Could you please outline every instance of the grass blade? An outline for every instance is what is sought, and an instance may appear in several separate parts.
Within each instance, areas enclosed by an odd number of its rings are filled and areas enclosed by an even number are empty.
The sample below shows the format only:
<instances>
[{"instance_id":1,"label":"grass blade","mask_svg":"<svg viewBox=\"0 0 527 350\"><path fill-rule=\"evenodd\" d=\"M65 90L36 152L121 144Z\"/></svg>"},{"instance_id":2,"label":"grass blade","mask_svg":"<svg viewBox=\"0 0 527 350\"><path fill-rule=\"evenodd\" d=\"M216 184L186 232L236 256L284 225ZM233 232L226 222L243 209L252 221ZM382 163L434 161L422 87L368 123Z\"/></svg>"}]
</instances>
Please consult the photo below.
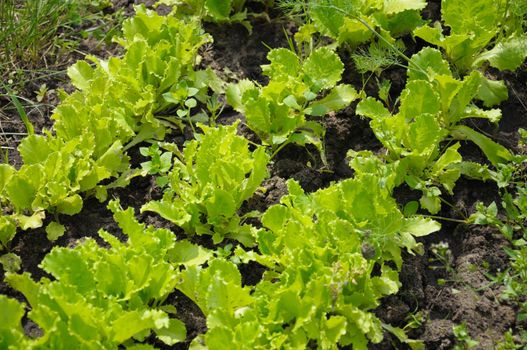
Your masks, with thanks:
<instances>
[{"instance_id":1,"label":"grass blade","mask_svg":"<svg viewBox=\"0 0 527 350\"><path fill-rule=\"evenodd\" d=\"M19 100L16 96L10 93L6 94L8 95L15 107L20 117L26 128L27 132L30 136L34 134L34 128L29 119L25 111L25 110Z\"/></svg>"}]
</instances>

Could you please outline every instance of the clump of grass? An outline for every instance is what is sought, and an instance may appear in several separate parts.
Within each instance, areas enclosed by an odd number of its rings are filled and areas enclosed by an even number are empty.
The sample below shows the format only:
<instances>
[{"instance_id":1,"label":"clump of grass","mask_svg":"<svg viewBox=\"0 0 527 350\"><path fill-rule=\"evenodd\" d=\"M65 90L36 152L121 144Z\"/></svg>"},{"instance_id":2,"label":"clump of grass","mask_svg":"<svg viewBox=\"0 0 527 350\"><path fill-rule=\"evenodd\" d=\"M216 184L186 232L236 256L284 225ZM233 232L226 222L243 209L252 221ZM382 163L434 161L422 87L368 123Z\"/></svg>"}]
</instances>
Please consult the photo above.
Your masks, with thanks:
<instances>
[{"instance_id":1,"label":"clump of grass","mask_svg":"<svg viewBox=\"0 0 527 350\"><path fill-rule=\"evenodd\" d=\"M70 53L76 46L80 38L72 38L73 34L82 32L79 26L88 20L95 21L104 17L102 9L112 5L110 0L0 0L0 78L13 78L8 74L18 71L48 68L48 61L53 67L54 58L66 49ZM104 20L103 22L113 22L111 18Z\"/></svg>"},{"instance_id":2,"label":"clump of grass","mask_svg":"<svg viewBox=\"0 0 527 350\"><path fill-rule=\"evenodd\" d=\"M4 58L3 62L10 61L21 61L30 63L38 61L42 54L52 46L57 32L62 28L79 22L80 18L76 1L66 0L2 0L0 3L0 27L3 29L0 32L0 54Z\"/></svg>"},{"instance_id":3,"label":"clump of grass","mask_svg":"<svg viewBox=\"0 0 527 350\"><path fill-rule=\"evenodd\" d=\"M0 0L0 111L12 116L18 115L26 127L27 133L32 134L34 130L28 116L17 87L23 87L31 77L33 71L39 71L41 66L47 66L44 57L52 53L59 31L66 26L79 23L80 17L75 3L71 0ZM7 132L0 126L0 140L2 152L13 148L7 140L16 134L8 130ZM2 154L3 161L7 161L7 156Z\"/></svg>"}]
</instances>

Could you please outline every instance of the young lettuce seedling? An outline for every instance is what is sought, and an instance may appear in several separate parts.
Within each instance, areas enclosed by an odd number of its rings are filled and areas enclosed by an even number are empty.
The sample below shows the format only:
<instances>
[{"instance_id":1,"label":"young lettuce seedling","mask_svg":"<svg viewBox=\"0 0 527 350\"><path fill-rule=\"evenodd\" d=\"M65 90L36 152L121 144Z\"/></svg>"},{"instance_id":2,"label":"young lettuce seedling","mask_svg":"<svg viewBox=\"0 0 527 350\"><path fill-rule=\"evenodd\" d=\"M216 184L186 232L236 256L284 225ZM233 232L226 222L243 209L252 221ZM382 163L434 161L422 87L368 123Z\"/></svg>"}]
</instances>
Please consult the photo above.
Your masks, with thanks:
<instances>
[{"instance_id":1,"label":"young lettuce seedling","mask_svg":"<svg viewBox=\"0 0 527 350\"><path fill-rule=\"evenodd\" d=\"M161 175L154 178L158 186L163 187L169 182L167 174L170 169L172 165L172 152L161 152L159 145L156 143L148 147L140 147L140 154L146 157L150 157L151 160L141 163L141 167L149 174L154 175Z\"/></svg>"},{"instance_id":2,"label":"young lettuce seedling","mask_svg":"<svg viewBox=\"0 0 527 350\"><path fill-rule=\"evenodd\" d=\"M451 194L457 180L468 168L458 151L461 143L455 143L445 147L441 144L449 137L455 140L470 140L480 147L483 152L494 166L512 159L511 153L505 148L484 135L460 123L466 118L484 118L496 123L502 115L499 109L484 110L474 105L472 101L477 95L484 81L480 73L475 71L461 81L453 77L447 62L443 60L440 51L430 48L425 48L411 58L411 65L420 67L425 71L409 69L407 84L401 94L398 112L394 114L387 110L380 101L369 97L358 103L356 113L371 119L370 124L376 136L388 151L385 158L389 164L392 185L397 186L404 182L412 188L423 192L420 202L422 207L435 215L441 208L441 187ZM359 157L359 161L353 162L356 171L365 171L371 167L379 169L387 165L363 160L374 155L363 153L350 153L353 158Z\"/></svg>"},{"instance_id":3,"label":"young lettuce seedling","mask_svg":"<svg viewBox=\"0 0 527 350\"><path fill-rule=\"evenodd\" d=\"M423 26L414 30L414 34L428 42L443 49L450 60L460 71L465 72L471 69L477 68L486 62L499 70L516 70L523 62L527 56L527 35L521 25L512 23L515 16L511 6L506 5L507 1L477 0L443 0L441 4L441 14L444 25L450 28L449 35L444 35L442 26L438 24L433 27ZM485 49L490 45L494 46L490 49Z\"/></svg>"},{"instance_id":4,"label":"young lettuce seedling","mask_svg":"<svg viewBox=\"0 0 527 350\"><path fill-rule=\"evenodd\" d=\"M236 135L237 123L230 126L209 127L200 125L204 133L188 143L182 153L175 153L172 169L168 176L168 185L162 199L145 204L141 210L155 212L183 228L188 234L211 235L215 243L219 243L225 238L235 239L247 246L255 245L255 228L250 225L243 224L238 212L243 202L254 194L268 174L267 165L269 158L262 146L251 152L249 148L249 142L244 138Z\"/></svg>"},{"instance_id":5,"label":"young lettuce seedling","mask_svg":"<svg viewBox=\"0 0 527 350\"><path fill-rule=\"evenodd\" d=\"M99 231L100 238L105 241L107 246L102 247L91 237L72 248L56 246L42 261L41 267L51 278L33 279L29 273L16 274L11 272L6 274L6 281L12 287L25 295L31 311L26 315L45 332L43 337L32 338L24 334L20 320L25 314L23 305L12 299L0 294L0 308L7 313L6 320L0 324L0 348L20 347L25 349L44 348L69 349L115 349L121 346L131 347L135 344L142 345L143 340L151 335L168 346L184 341L186 337L186 329L184 323L171 315L176 312L174 306L164 302L174 290L179 272L175 264L186 251L201 252L205 251L185 241L177 242L174 234L168 230L145 226L136 220L132 209L123 210L117 201L112 201L109 205L115 220L128 238L127 242L121 242L113 235L103 230Z\"/></svg>"},{"instance_id":6,"label":"young lettuce seedling","mask_svg":"<svg viewBox=\"0 0 527 350\"><path fill-rule=\"evenodd\" d=\"M229 85L227 89L227 101L236 110L244 114L248 127L256 133L265 145L270 146L274 154L289 143L295 143L300 145L313 144L322 152L322 138L324 134L324 129L319 123L307 119L307 117L321 117L329 113L338 111L346 107L359 96L350 85L337 83L341 80L344 67L337 54L328 47L322 47L314 50L306 58L289 49L282 48L271 50L268 55L269 64L262 66L263 71L270 79L268 85L260 87L257 83L247 80L243 80L236 84Z\"/></svg>"},{"instance_id":7,"label":"young lettuce seedling","mask_svg":"<svg viewBox=\"0 0 527 350\"><path fill-rule=\"evenodd\" d=\"M422 26L414 30L413 34L432 44L442 48L452 64L457 68L460 74L465 74L475 69L489 65L500 70L507 70L514 71L519 68L527 56L527 36L522 24L524 15L515 13L513 4L518 1L468 0L443 0L441 6L442 20L445 26L449 27L448 35L443 35L444 29L438 22L433 27ZM488 108L508 99L508 91L503 81L496 81L483 77L481 86L477 96Z\"/></svg>"}]
</instances>

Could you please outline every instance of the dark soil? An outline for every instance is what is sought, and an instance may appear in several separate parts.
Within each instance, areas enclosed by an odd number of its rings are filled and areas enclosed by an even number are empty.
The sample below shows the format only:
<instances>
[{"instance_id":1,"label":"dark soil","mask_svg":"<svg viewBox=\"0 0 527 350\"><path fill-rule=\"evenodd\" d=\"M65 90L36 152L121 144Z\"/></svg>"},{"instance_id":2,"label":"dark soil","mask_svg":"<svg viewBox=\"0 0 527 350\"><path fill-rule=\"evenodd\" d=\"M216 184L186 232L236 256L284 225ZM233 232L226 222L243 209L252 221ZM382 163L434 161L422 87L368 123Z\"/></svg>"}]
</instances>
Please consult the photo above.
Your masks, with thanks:
<instances>
[{"instance_id":1,"label":"dark soil","mask_svg":"<svg viewBox=\"0 0 527 350\"><path fill-rule=\"evenodd\" d=\"M407 255L400 277L402 288L397 295L386 298L376 312L383 321L402 328L408 323L408 315L421 311L424 316L421 326L410 333L411 338L424 340L427 349L452 349L455 343L452 326L466 322L471 337L479 341L479 345L473 349L493 349L506 330L517 328L516 317L518 309L500 299L500 286L492 284L487 274L495 274L507 268L508 258L503 249L509 244L496 230L443 221L442 231L422 240L426 252L424 256ZM355 104L337 114L328 116L321 121L326 129L325 147L327 165L323 164L317 150L290 145L283 149L270 166L271 177L262 184L266 191L258 193L245 204L243 211L257 210L261 211L278 202L287 191L285 181L290 178L296 179L308 193L326 187L332 182L351 177L353 173L346 162L346 154L349 149L378 151L383 148L373 135L367 121L354 115ZM212 67L223 78L230 80L249 78L264 84L267 79L261 74L260 64L266 64L267 45L273 48L288 46L284 31L291 35L296 30L295 26L279 18L270 22L260 18L254 20L252 35L241 25L221 26L207 23L206 30L214 36L214 44L203 52L202 65ZM73 246L85 237L97 237L97 231L102 228L124 239L105 204L93 198L87 198L81 213L72 217L64 216L60 218L66 229L66 234L55 242L49 242L43 229L19 233L13 241L9 251L22 257L22 270L31 273L36 280L46 275L38 266L43 257L55 246ZM518 74L504 73L499 78L504 79L510 91L510 99L502 104L503 118L498 129L488 125L478 125L508 147L516 147L518 127L526 128L527 72L523 70ZM473 213L476 201L487 203L500 200L495 185L461 179L456 186L454 195L447 199L453 208L443 210L440 215L448 218L461 219ZM160 194L151 178L134 179L129 187L114 191L109 195L120 198L122 206L138 208L148 200L159 198ZM205 318L195 304L181 293L176 291L167 298L180 311L179 318L187 324L188 341L206 330ZM435 260L430 247L440 242L448 243L452 253L450 264L454 272L449 272ZM395 68L384 71L382 77L393 81L393 97L397 96L404 86L405 71ZM264 268L256 265L241 266L244 285L255 285L261 277ZM42 111L28 113L37 130L50 127L50 107ZM0 120L3 131L25 132L24 126L16 117L3 115ZM139 219L149 224L172 229L179 235L179 230L156 215L138 214ZM388 333L382 343L369 347L377 350L406 348ZM3 281L4 272L0 268L0 293L23 300L23 296L12 289ZM401 205L417 198L415 192L402 188L395 193ZM479 151L470 145L464 145L463 151L469 160L485 161ZM363 80L349 69L345 72L345 80L360 89ZM115 48L95 49L85 42L83 50L103 57ZM63 74L59 80L51 79L43 80L53 89L68 86ZM426 12L428 18L439 18L438 2L431 2ZM2 140L2 145L17 146L19 138L14 137ZM9 155L9 163L19 165L21 161L13 150ZM221 119L226 123L237 115L227 109ZM115 6L124 6L130 12L132 1L118 1ZM369 95L376 95L376 86L372 83L365 87ZM32 92L39 83L27 87L26 97L33 100ZM254 141L255 136L241 125L240 131ZM80 57L73 55L63 60L67 65ZM141 162L136 151L132 162ZM50 106L58 102L54 97L50 97ZM189 344L185 344L173 349L185 349ZM344 63L349 67L353 63L349 60ZM7 100L0 100L0 104L7 104ZM211 245L203 238L202 244Z\"/></svg>"}]
</instances>

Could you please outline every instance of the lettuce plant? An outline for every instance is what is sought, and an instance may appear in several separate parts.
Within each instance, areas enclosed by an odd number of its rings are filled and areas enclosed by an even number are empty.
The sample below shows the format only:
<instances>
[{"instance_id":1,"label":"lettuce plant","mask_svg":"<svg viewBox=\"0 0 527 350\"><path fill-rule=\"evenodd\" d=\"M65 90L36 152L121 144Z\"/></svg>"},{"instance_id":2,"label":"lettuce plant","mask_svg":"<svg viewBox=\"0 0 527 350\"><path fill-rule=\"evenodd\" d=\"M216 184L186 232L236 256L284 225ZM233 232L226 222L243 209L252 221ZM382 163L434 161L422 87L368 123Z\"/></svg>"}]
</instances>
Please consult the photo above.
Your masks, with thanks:
<instances>
[{"instance_id":1,"label":"lettuce plant","mask_svg":"<svg viewBox=\"0 0 527 350\"><path fill-rule=\"evenodd\" d=\"M236 135L237 123L231 126L209 127L202 125L204 134L187 144L182 152L175 152L172 169L168 175L168 186L161 200L149 202L142 207L141 211L152 211L173 222L190 234L207 234L212 236L215 243L221 242L225 237L235 239L246 245L254 245L254 227L242 223L238 211L245 200L251 197L268 175L267 165L269 158L262 146L251 152L249 148L249 142L244 138Z\"/></svg>"},{"instance_id":2,"label":"lettuce plant","mask_svg":"<svg viewBox=\"0 0 527 350\"><path fill-rule=\"evenodd\" d=\"M445 26L449 27L449 34L445 35L440 24L436 24L434 27L424 26L415 29L414 34L428 42L443 49L450 60L462 73L486 63L500 70L516 70L523 62L527 56L527 37L521 25L513 24L515 15L508 0L442 0L441 9L442 20Z\"/></svg>"},{"instance_id":3,"label":"lettuce plant","mask_svg":"<svg viewBox=\"0 0 527 350\"><path fill-rule=\"evenodd\" d=\"M493 95L493 88L488 86L488 81L479 71L473 71L462 79L455 79L447 62L443 60L439 51L431 48L425 48L411 58L410 66L420 67L421 71L414 69L408 69L408 84L423 84L423 81L427 81L435 92L434 94L425 94L419 95L423 104L438 108L438 119L441 127L447 129L454 139L472 141L481 149L492 165L496 166L500 163L512 160L513 156L506 148L493 141L486 136L462 124L462 121L468 118L477 118L486 119L493 123L497 123L501 117L501 109L485 109L478 107L472 102L476 99L482 99L485 105L493 105L500 96Z\"/></svg>"},{"instance_id":4,"label":"lettuce plant","mask_svg":"<svg viewBox=\"0 0 527 350\"><path fill-rule=\"evenodd\" d=\"M510 160L512 156L508 150L477 131L460 123L467 118L484 118L497 123L502 114L498 109L484 110L474 105L472 101L481 90L484 79L476 70L462 80L453 77L447 62L443 60L439 51L431 48L425 48L413 56L410 62L407 84L401 94L398 112L393 114L379 101L373 98L365 98L357 105L357 114L371 118L370 124L376 136L388 151L384 159L398 169L392 174L398 174L391 179L396 186L405 181L411 188L422 190L421 205L432 213L437 213L440 208L441 187L451 194L455 184L462 171L462 158L458 151L459 142L443 148L442 143L449 137L459 140L470 140L479 146L492 164L496 166L499 162ZM366 172L371 167L378 167L379 163L366 161L363 159L373 155L362 152L351 156L362 158L353 163L356 168Z\"/></svg>"},{"instance_id":5,"label":"lettuce plant","mask_svg":"<svg viewBox=\"0 0 527 350\"><path fill-rule=\"evenodd\" d=\"M87 129L98 137L97 149L106 149L109 141L115 138L121 139L123 144L133 141L134 144L145 139L156 137L161 139L165 132L162 121L157 116L169 109L177 102L188 97L181 90L195 89L193 96L205 89L202 82L210 77L205 73L193 71L198 59L198 49L212 40L210 36L203 33L199 22L178 20L169 16L161 16L143 7L137 7L135 16L123 23L123 37L117 41L127 50L122 58L112 57L107 62L93 58L95 67L84 61L80 61L67 70L72 82L79 90L66 98L57 109L53 117L56 121L54 127L58 137L71 138ZM165 97L166 93L173 97L169 102ZM86 118L77 118L83 114Z\"/></svg>"},{"instance_id":6,"label":"lettuce plant","mask_svg":"<svg viewBox=\"0 0 527 350\"><path fill-rule=\"evenodd\" d=\"M121 345L131 348L137 341L141 342L152 333L163 343L170 345L186 340L186 329L182 322L170 315L176 312L175 308L163 305L166 298L173 290L177 282L177 268L169 261L184 254L177 250L184 246L176 244L174 234L168 230L146 227L135 220L132 208L125 211L119 208L119 203L114 201L109 206L116 220L128 238L128 242L124 243L102 229L98 235L108 244L109 248L100 247L93 239L87 239L73 248L55 247L42 261L41 266L53 279L43 278L35 282L29 274L8 274L5 279L14 288L24 294L31 308L28 317L42 329L44 334L38 338L27 338L21 328L21 319L24 314L23 307L13 300L0 296L2 310L11 310L5 315L8 319L0 325L0 345L4 348L22 347L26 349L99 349L103 348L116 349Z\"/></svg>"},{"instance_id":7,"label":"lettuce plant","mask_svg":"<svg viewBox=\"0 0 527 350\"><path fill-rule=\"evenodd\" d=\"M82 208L82 199L78 193L93 189L99 182L127 169L128 165L128 158L123 152L121 141L116 141L98 157L93 156L96 151L95 138L93 134L88 133L66 141L48 134L44 136L40 135L31 135L22 141L19 148L24 164L18 171L8 165L2 165L3 178L0 189L7 203L13 210L8 219L0 223L1 243L6 244L14 234L16 226L25 229L40 227L47 211L53 214L65 214L70 215L77 214ZM51 239L55 239L63 233L60 229L52 232L49 227L47 236Z\"/></svg>"},{"instance_id":8,"label":"lettuce plant","mask_svg":"<svg viewBox=\"0 0 527 350\"><path fill-rule=\"evenodd\" d=\"M328 113L337 111L347 106L358 97L357 93L350 85L338 83L344 70L344 66L337 54L327 47L321 47L313 51L305 58L291 50L283 48L271 50L268 55L269 64L262 67L264 74L270 78L268 85L262 87L252 81L244 80L236 84L229 85L227 89L227 101L236 110L244 114L248 127L256 133L265 145L271 146L273 150L277 150L289 143L295 143L303 145L311 143L322 149L321 139L324 134L324 130L319 123L306 120L307 116L321 117Z\"/></svg>"}]
</instances>

